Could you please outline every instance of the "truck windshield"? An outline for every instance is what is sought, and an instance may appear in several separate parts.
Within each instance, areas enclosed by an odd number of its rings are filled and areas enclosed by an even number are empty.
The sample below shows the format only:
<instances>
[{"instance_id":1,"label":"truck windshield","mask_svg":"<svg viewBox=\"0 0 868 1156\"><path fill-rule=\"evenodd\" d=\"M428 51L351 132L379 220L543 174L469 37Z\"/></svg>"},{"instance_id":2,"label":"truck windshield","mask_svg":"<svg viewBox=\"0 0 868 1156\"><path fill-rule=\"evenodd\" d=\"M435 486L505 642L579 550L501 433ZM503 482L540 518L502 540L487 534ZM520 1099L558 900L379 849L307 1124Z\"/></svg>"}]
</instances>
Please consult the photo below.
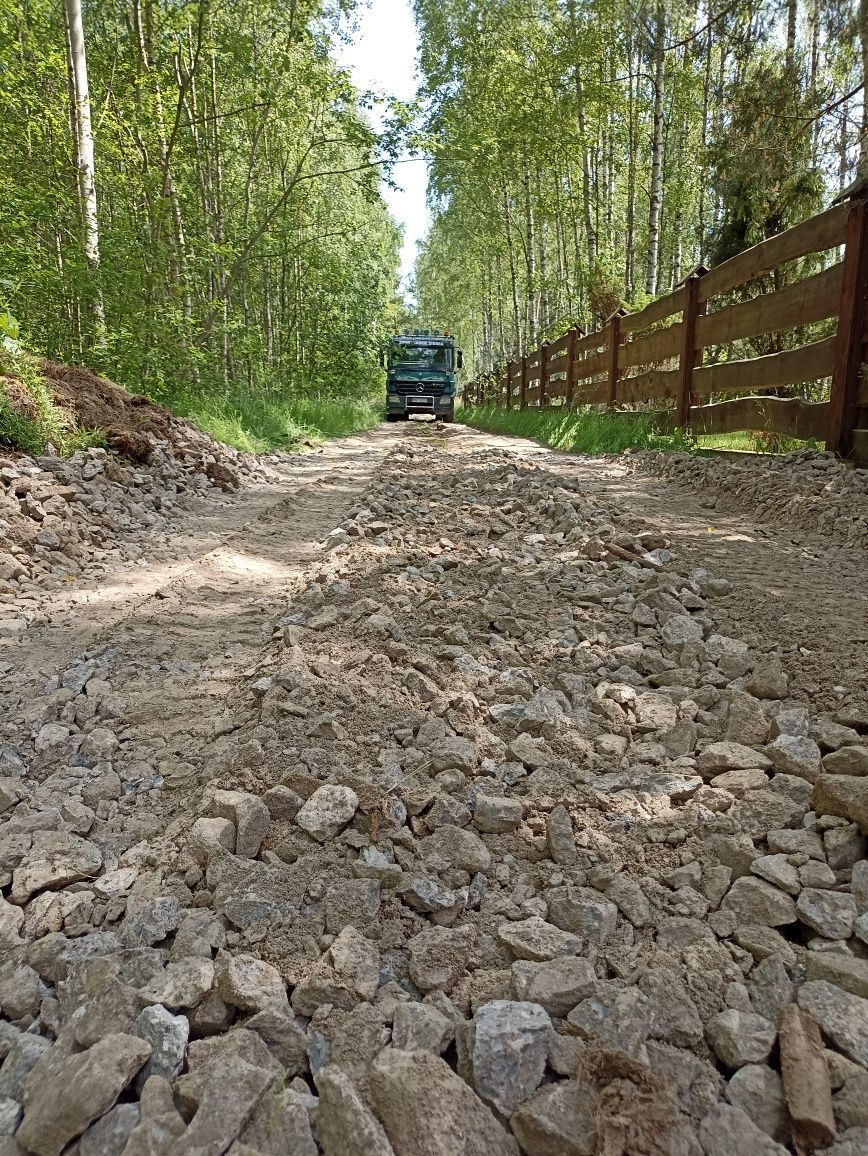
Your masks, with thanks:
<instances>
[{"instance_id":1,"label":"truck windshield","mask_svg":"<svg viewBox=\"0 0 868 1156\"><path fill-rule=\"evenodd\" d=\"M391 363L427 369L449 369L451 365L451 349L447 346L407 344L395 342L391 350Z\"/></svg>"}]
</instances>

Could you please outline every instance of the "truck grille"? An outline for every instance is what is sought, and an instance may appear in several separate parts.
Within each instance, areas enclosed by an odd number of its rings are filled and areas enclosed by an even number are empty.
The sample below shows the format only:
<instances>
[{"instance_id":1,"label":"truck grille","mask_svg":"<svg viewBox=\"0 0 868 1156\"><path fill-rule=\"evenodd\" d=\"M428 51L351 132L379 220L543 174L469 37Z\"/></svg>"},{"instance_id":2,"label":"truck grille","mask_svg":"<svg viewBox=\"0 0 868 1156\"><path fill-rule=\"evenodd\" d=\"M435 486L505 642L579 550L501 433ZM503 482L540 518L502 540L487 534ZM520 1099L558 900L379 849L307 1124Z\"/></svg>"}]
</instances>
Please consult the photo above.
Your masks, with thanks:
<instances>
[{"instance_id":1,"label":"truck grille","mask_svg":"<svg viewBox=\"0 0 868 1156\"><path fill-rule=\"evenodd\" d=\"M389 384L389 392L394 392L401 396L424 396L428 397L437 396L442 396L444 388L443 382L426 382L416 383L398 382Z\"/></svg>"}]
</instances>

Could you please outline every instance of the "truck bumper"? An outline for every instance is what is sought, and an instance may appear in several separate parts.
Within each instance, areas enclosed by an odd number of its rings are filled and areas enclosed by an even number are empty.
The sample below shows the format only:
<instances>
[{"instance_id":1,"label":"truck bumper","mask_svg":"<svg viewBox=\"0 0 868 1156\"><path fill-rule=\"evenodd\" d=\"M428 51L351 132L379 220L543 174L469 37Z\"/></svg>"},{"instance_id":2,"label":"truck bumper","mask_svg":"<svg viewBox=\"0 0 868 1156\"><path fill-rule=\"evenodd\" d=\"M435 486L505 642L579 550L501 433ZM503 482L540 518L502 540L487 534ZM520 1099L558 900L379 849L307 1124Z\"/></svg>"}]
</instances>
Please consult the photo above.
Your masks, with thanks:
<instances>
[{"instance_id":1,"label":"truck bumper","mask_svg":"<svg viewBox=\"0 0 868 1156\"><path fill-rule=\"evenodd\" d=\"M435 416L452 415L454 411L454 395L448 395L440 397L430 396L409 395L387 400L387 415L399 415L428 414Z\"/></svg>"}]
</instances>

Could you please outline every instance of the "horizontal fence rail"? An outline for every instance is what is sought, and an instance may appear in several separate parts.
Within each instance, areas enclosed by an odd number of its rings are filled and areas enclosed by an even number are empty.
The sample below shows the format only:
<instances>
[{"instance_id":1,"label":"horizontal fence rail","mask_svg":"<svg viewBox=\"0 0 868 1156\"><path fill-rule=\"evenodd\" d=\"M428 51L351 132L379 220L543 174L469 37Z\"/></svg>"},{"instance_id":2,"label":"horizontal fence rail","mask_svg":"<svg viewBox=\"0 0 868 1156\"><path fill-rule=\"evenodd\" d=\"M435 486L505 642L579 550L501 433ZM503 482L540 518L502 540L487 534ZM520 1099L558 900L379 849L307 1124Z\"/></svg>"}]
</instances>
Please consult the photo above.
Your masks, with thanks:
<instances>
[{"instance_id":1,"label":"horizontal fence rail","mask_svg":"<svg viewBox=\"0 0 868 1156\"><path fill-rule=\"evenodd\" d=\"M868 319L868 200L863 193L755 246L710 269L697 266L677 288L632 314L619 308L599 331L587 334L576 328L509 363L494 374L481 376L466 388L469 404L521 408L559 406L653 407L665 411L667 424L700 434L756 430L821 441L838 453L868 463L868 369L865 365ZM734 291L749 292L759 279L774 274L789 262L813 255L826 255L827 266L779 288L737 302L730 299ZM763 337L773 347L783 334L822 322L828 335L801 345L751 357L741 357L731 343ZM829 401L809 402L790 397L752 396L755 392L828 380ZM726 401L718 395L749 395ZM844 259L833 258L841 246Z\"/></svg>"}]
</instances>

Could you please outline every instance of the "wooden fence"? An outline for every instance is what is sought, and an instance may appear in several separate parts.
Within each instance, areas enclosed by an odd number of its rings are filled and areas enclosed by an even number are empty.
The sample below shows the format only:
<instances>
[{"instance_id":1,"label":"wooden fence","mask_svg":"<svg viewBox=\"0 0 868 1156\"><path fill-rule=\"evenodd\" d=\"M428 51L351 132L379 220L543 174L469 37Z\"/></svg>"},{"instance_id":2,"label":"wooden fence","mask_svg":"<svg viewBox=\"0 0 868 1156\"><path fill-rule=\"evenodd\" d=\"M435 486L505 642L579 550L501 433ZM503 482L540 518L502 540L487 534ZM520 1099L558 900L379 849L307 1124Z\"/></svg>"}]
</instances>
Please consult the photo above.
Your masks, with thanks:
<instances>
[{"instance_id":1,"label":"wooden fence","mask_svg":"<svg viewBox=\"0 0 868 1156\"><path fill-rule=\"evenodd\" d=\"M469 403L515 407L588 405L668 408L668 422L698 434L751 430L771 431L799 438L816 438L841 455L868 462L868 385L863 375L868 321L868 199L864 192L708 270L698 266L679 287L635 313L618 310L601 330L587 335L577 328L514 361L501 371L477 379L466 388ZM828 322L829 335L800 346L745 359L727 359L733 341L775 334L819 322ZM773 292L759 294L747 300L732 301L732 293L792 261L813 254L828 254L822 269ZM719 396L816 382L831 378L829 401L817 402L771 396L742 396L735 400L718 400ZM844 258L829 264L830 257L842 245ZM711 347L717 350L713 359L705 357Z\"/></svg>"}]
</instances>

